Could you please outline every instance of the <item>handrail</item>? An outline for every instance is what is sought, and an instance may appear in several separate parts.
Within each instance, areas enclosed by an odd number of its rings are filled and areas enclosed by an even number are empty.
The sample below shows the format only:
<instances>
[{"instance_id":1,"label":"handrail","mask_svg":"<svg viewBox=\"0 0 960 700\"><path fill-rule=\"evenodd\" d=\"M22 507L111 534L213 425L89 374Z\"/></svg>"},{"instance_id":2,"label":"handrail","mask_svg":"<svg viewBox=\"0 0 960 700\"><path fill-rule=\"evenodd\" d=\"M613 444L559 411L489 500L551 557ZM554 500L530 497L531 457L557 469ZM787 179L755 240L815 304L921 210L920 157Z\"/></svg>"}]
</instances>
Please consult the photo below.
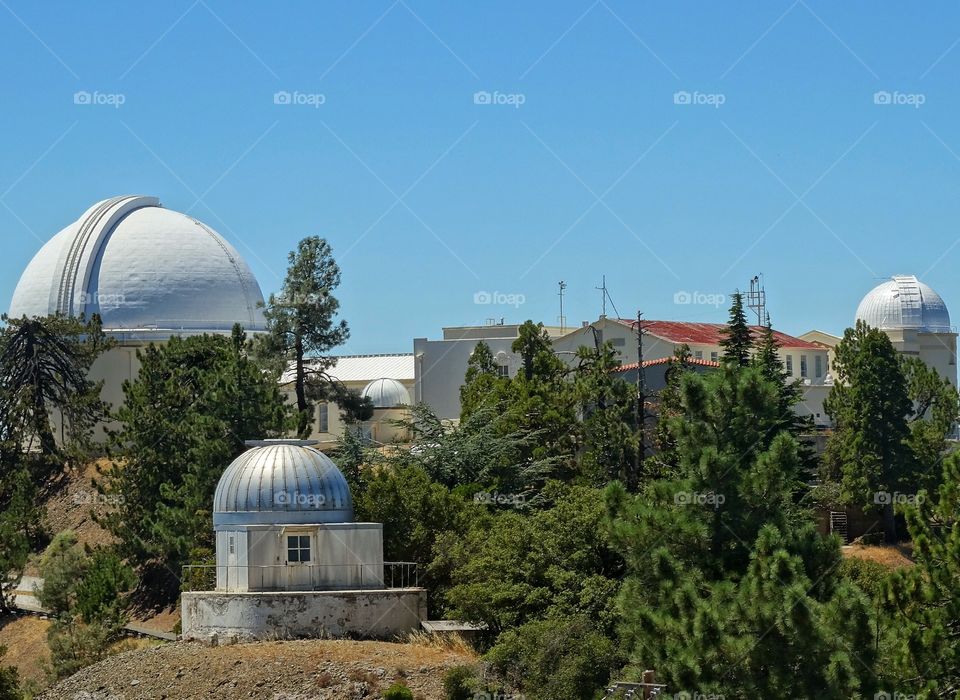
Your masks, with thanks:
<instances>
[{"instance_id":1,"label":"handrail","mask_svg":"<svg viewBox=\"0 0 960 700\"><path fill-rule=\"evenodd\" d=\"M301 591L387 589L419 587L419 574L417 562L383 562L382 568L374 564L318 564L240 565L208 564L183 566L181 581L181 590L187 592L212 591Z\"/></svg>"}]
</instances>

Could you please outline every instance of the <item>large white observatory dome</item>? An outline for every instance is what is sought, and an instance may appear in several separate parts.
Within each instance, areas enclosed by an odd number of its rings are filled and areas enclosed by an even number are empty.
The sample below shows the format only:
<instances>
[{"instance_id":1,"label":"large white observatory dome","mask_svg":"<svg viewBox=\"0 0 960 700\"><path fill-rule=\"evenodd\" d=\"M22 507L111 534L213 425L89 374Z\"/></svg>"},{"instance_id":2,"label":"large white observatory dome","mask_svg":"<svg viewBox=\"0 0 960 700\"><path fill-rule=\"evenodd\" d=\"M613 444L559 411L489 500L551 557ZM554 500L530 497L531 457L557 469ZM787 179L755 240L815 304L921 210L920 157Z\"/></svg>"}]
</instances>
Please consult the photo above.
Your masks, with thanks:
<instances>
[{"instance_id":1,"label":"large white observatory dome","mask_svg":"<svg viewBox=\"0 0 960 700\"><path fill-rule=\"evenodd\" d=\"M238 252L211 228L189 216L162 208L157 197L121 196L99 202L46 243L29 264L16 287L10 309L10 317L58 314L74 316L100 314L106 332L136 332L138 336L208 332L227 332L238 322L248 331L264 330L265 320L259 305L264 300L256 278Z\"/></svg>"},{"instance_id":2,"label":"large white observatory dome","mask_svg":"<svg viewBox=\"0 0 960 700\"><path fill-rule=\"evenodd\" d=\"M863 320L870 326L884 330L909 329L932 333L952 333L948 310L942 298L934 290L911 275L898 275L874 288L863 298L856 312L856 320Z\"/></svg>"},{"instance_id":3,"label":"large white observatory dome","mask_svg":"<svg viewBox=\"0 0 960 700\"><path fill-rule=\"evenodd\" d=\"M410 404L410 396L406 388L400 381L390 378L382 378L371 381L362 391L362 396L371 400L374 408L393 408Z\"/></svg>"},{"instance_id":4,"label":"large white observatory dome","mask_svg":"<svg viewBox=\"0 0 960 700\"><path fill-rule=\"evenodd\" d=\"M284 525L290 524L345 523L353 522L353 504L348 482L332 460L314 447L314 441L282 440L265 440L246 443L252 447L227 467L219 480L214 497L213 521L215 529L222 526L264 524Z\"/></svg>"}]
</instances>

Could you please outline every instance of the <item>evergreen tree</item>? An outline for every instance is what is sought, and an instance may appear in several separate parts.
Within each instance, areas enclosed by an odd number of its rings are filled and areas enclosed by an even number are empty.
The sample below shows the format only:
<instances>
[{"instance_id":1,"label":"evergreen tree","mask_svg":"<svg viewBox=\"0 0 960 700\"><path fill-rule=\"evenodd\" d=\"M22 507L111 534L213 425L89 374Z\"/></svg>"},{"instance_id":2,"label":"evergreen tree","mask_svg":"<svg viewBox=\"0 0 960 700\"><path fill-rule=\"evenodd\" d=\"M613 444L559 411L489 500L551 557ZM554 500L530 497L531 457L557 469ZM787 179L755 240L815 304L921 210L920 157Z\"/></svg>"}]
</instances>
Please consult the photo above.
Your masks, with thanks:
<instances>
[{"instance_id":1,"label":"evergreen tree","mask_svg":"<svg viewBox=\"0 0 960 700\"><path fill-rule=\"evenodd\" d=\"M670 428L671 420L682 414L681 387L683 376L692 369L692 354L687 344L680 344L675 350L669 366L665 372L665 385L656 398L656 424L653 443L655 448L654 454L648 457L645 469L652 478L664 478L672 475L671 470L677 462L676 441Z\"/></svg>"},{"instance_id":2,"label":"evergreen tree","mask_svg":"<svg viewBox=\"0 0 960 700\"><path fill-rule=\"evenodd\" d=\"M834 370L837 380L823 405L836 426L829 439L823 461L826 479L840 483L842 499L871 511L881 506L884 530L889 541L896 541L896 528L891 495L896 492L915 493L917 485L918 470L908 445L910 435L908 420L913 410L899 357L886 334L858 320L856 327L847 329L835 352Z\"/></svg>"},{"instance_id":3,"label":"evergreen tree","mask_svg":"<svg viewBox=\"0 0 960 700\"><path fill-rule=\"evenodd\" d=\"M0 414L4 419L0 425L0 440L9 440L14 433L27 441L26 448L29 452L36 445L44 456L61 455L51 421L51 415L58 413L63 423L65 440L80 448L88 447L93 427L106 416L106 406L100 399L101 384L95 384L88 379L90 367L99 355L111 345L103 334L99 317L95 316L88 322L60 316L14 319L3 316L6 326L0 335Z\"/></svg>"},{"instance_id":4,"label":"evergreen tree","mask_svg":"<svg viewBox=\"0 0 960 700\"><path fill-rule=\"evenodd\" d=\"M98 517L104 526L119 539L119 553L137 565L159 564L175 571L188 560L192 549L212 546L211 508L214 489L225 467L245 449L244 440L283 435L288 424L288 410L275 378L251 360L241 331L236 328L232 338L213 336L175 337L161 346L151 345L138 353L142 368L136 381L124 383L125 402L117 414L122 427L112 441L117 457L98 485L106 494L117 496L119 504L115 511Z\"/></svg>"},{"instance_id":5,"label":"evergreen tree","mask_svg":"<svg viewBox=\"0 0 960 700\"><path fill-rule=\"evenodd\" d=\"M960 455L954 453L943 463L942 480L936 499L925 491L919 493L915 502L903 507L913 546L914 566L898 569L885 585L885 597L893 617L891 624L895 631L896 649L893 660L893 674L897 680L896 691L925 700L956 698L960 691L960 561Z\"/></svg>"},{"instance_id":6,"label":"evergreen tree","mask_svg":"<svg viewBox=\"0 0 960 700\"><path fill-rule=\"evenodd\" d=\"M900 355L901 367L907 386L907 391L914 408L909 423L910 434L908 441L917 469L916 489L935 490L941 471L942 460L948 449L948 438L960 416L960 398L957 391L947 378L939 376L936 370L917 357Z\"/></svg>"},{"instance_id":7,"label":"evergreen tree","mask_svg":"<svg viewBox=\"0 0 960 700\"><path fill-rule=\"evenodd\" d=\"M719 343L722 350L721 361L726 364L743 367L748 365L750 360L750 352L753 346L752 334L745 315L742 292L736 291L733 296L733 300L730 310L730 317L727 325L720 331L722 338Z\"/></svg>"},{"instance_id":8,"label":"evergreen tree","mask_svg":"<svg viewBox=\"0 0 960 700\"><path fill-rule=\"evenodd\" d=\"M346 342L349 337L349 330L346 320L335 320L341 304L333 294L341 281L341 273L327 240L314 236L301 240L296 250L289 253L289 265L280 296L271 295L265 309L269 333L262 337L261 353L275 361L282 372L291 367L298 416L297 431L301 438L308 438L312 431L314 407L317 401L332 401L337 403L349 418L365 420L371 416L372 406L331 376L329 371L337 361L327 353Z\"/></svg>"},{"instance_id":9,"label":"evergreen tree","mask_svg":"<svg viewBox=\"0 0 960 700\"><path fill-rule=\"evenodd\" d=\"M590 485L601 487L612 480L619 479L625 483L636 484L639 476L636 472L636 463L638 455L637 428L635 417L635 389L615 373L620 364L617 352L609 342L597 348L580 347L577 353L578 364L575 370L574 387L580 406L581 419L578 426L581 435L579 450L579 470L584 480Z\"/></svg>"},{"instance_id":10,"label":"evergreen tree","mask_svg":"<svg viewBox=\"0 0 960 700\"><path fill-rule=\"evenodd\" d=\"M461 415L461 421L467 420L473 412L486 402L492 401L492 397L500 395L498 389L508 382L508 378L499 376L498 368L489 345L481 340L475 347L468 360L464 383L460 389Z\"/></svg>"},{"instance_id":11,"label":"evergreen tree","mask_svg":"<svg viewBox=\"0 0 960 700\"><path fill-rule=\"evenodd\" d=\"M869 604L857 590L838 584L829 574L840 562L838 541L819 537L809 516L794 505L800 487L798 445L788 432L775 430L780 418L776 386L764 380L758 368L739 369L732 362L718 372L705 376L687 374L681 384L682 415L669 421L676 440L677 478L653 482L642 495L630 496L616 484L608 490L608 508L612 516L613 547L626 558L628 573L620 598L623 638L630 651L634 672L653 667L673 691L739 697L859 697L873 694L872 672L865 673L860 661L872 666Z\"/></svg>"}]
</instances>

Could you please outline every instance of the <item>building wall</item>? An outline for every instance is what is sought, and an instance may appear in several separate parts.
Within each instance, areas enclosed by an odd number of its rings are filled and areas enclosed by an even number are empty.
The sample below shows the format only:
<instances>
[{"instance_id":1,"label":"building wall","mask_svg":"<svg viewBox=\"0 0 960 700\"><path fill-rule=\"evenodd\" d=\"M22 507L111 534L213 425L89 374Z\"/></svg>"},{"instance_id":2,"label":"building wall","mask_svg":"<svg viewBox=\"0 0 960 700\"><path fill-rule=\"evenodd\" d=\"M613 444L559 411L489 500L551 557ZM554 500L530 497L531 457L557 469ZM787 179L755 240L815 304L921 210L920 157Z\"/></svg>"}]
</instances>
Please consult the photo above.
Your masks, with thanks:
<instances>
[{"instance_id":1,"label":"building wall","mask_svg":"<svg viewBox=\"0 0 960 700\"><path fill-rule=\"evenodd\" d=\"M289 638L332 638L352 637L389 639L420 629L420 622L427 619L427 592L422 587L365 591L334 591L238 593L220 592L185 592L181 594L182 639L221 643L225 641Z\"/></svg>"},{"instance_id":2,"label":"building wall","mask_svg":"<svg viewBox=\"0 0 960 700\"><path fill-rule=\"evenodd\" d=\"M383 544L382 523L338 523L288 526L236 526L216 532L217 589L227 591L345 589L378 588L383 586ZM310 562L288 562L287 536L310 536ZM230 538L234 539L234 552L230 551Z\"/></svg>"}]
</instances>

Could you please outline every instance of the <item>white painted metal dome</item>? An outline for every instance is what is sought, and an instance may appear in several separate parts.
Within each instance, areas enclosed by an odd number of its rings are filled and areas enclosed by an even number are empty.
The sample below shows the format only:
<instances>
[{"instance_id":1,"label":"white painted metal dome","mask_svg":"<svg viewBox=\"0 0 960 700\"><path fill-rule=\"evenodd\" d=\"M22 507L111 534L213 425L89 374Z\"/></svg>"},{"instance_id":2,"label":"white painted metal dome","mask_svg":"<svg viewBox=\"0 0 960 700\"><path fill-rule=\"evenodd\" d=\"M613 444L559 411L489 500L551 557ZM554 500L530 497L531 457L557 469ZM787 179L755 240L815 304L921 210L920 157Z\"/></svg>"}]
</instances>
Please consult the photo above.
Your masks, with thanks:
<instances>
[{"instance_id":1,"label":"white painted metal dome","mask_svg":"<svg viewBox=\"0 0 960 700\"><path fill-rule=\"evenodd\" d=\"M353 521L353 503L348 483L333 461L314 447L316 441L280 440L248 441L251 448L229 465L219 480L215 493L213 520L215 529L231 525L344 523Z\"/></svg>"},{"instance_id":2,"label":"white painted metal dome","mask_svg":"<svg viewBox=\"0 0 960 700\"><path fill-rule=\"evenodd\" d=\"M362 392L362 396L368 398L372 401L374 408L392 408L410 404L410 396L406 388L400 381L389 378L381 378L372 381L366 385Z\"/></svg>"},{"instance_id":3,"label":"white painted metal dome","mask_svg":"<svg viewBox=\"0 0 960 700\"><path fill-rule=\"evenodd\" d=\"M856 312L856 319L865 321L869 326L885 330L911 329L934 333L951 333L950 317L946 305L941 297L934 290L911 275L898 275L874 288L863 298Z\"/></svg>"},{"instance_id":4,"label":"white painted metal dome","mask_svg":"<svg viewBox=\"0 0 960 700\"><path fill-rule=\"evenodd\" d=\"M73 316L100 314L106 332L129 332L144 336L228 331L238 322L249 331L262 331L266 325L260 304L264 300L256 278L238 252L211 228L189 216L162 208L157 197L121 196L99 202L46 243L29 264L16 287L10 309L10 317L33 317L58 313Z\"/></svg>"}]
</instances>

